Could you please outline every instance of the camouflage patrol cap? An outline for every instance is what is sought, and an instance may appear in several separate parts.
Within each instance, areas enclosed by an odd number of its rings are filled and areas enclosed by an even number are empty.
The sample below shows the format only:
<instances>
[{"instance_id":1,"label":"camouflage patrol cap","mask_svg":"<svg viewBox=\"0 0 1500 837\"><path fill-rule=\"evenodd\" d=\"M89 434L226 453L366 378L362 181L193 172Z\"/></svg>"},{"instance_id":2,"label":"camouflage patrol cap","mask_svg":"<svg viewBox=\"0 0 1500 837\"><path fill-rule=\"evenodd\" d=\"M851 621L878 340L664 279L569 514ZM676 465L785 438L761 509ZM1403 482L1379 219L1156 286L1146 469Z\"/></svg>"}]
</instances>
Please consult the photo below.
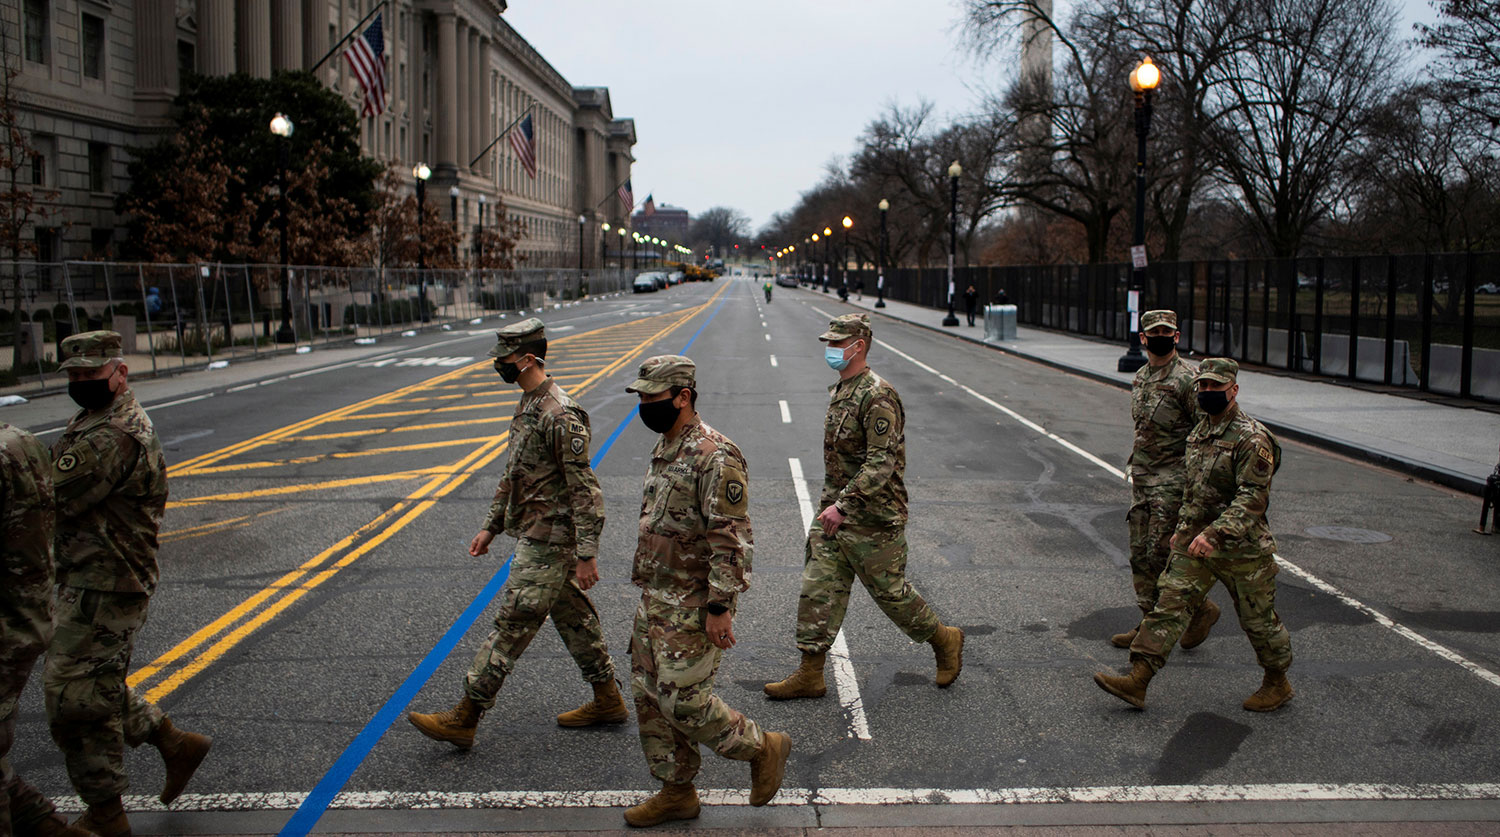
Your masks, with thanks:
<instances>
[{"instance_id":1,"label":"camouflage patrol cap","mask_svg":"<svg viewBox=\"0 0 1500 837\"><path fill-rule=\"evenodd\" d=\"M1202 361L1199 365L1199 370L1194 379L1195 382L1206 380L1224 384L1233 384L1237 382L1237 375L1239 367L1236 361L1226 358L1210 358Z\"/></svg>"},{"instance_id":2,"label":"camouflage patrol cap","mask_svg":"<svg viewBox=\"0 0 1500 837\"><path fill-rule=\"evenodd\" d=\"M111 361L123 359L122 338L116 331L100 330L85 332L71 336L62 341L61 350L64 359L58 368L101 368Z\"/></svg>"},{"instance_id":3,"label":"camouflage patrol cap","mask_svg":"<svg viewBox=\"0 0 1500 837\"><path fill-rule=\"evenodd\" d=\"M538 319L533 317L500 329L497 333L497 344L488 352L489 356L500 358L513 354L524 344L545 339L544 324Z\"/></svg>"},{"instance_id":4,"label":"camouflage patrol cap","mask_svg":"<svg viewBox=\"0 0 1500 837\"><path fill-rule=\"evenodd\" d=\"M649 358L642 363L639 369L637 378L626 390L627 392L650 395L664 392L675 386L691 388L695 388L695 364L689 357L678 355L663 355Z\"/></svg>"},{"instance_id":5,"label":"camouflage patrol cap","mask_svg":"<svg viewBox=\"0 0 1500 837\"><path fill-rule=\"evenodd\" d=\"M819 336L819 341L830 342L853 338L863 338L868 340L873 335L869 323L869 315L862 313L852 313L839 316L830 321L828 330Z\"/></svg>"},{"instance_id":6,"label":"camouflage patrol cap","mask_svg":"<svg viewBox=\"0 0 1500 837\"><path fill-rule=\"evenodd\" d=\"M1156 327L1166 325L1174 330L1178 330L1178 321L1176 312L1168 309L1159 309L1145 312L1142 316L1140 330L1144 332Z\"/></svg>"}]
</instances>

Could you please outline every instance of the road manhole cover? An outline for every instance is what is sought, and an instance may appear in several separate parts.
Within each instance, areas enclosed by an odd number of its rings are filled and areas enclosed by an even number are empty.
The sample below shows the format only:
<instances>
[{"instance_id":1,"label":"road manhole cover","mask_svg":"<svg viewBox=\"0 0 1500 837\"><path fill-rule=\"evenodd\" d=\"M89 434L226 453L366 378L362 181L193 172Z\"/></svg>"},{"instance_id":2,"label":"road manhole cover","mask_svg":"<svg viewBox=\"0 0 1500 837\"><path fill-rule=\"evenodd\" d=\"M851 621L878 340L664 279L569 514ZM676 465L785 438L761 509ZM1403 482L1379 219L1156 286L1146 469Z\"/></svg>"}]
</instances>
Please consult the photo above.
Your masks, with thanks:
<instances>
[{"instance_id":1,"label":"road manhole cover","mask_svg":"<svg viewBox=\"0 0 1500 837\"><path fill-rule=\"evenodd\" d=\"M1387 542L1393 540L1390 535L1373 530L1339 526L1315 526L1304 529L1307 535L1316 538L1349 543L1362 544L1373 544Z\"/></svg>"}]
</instances>

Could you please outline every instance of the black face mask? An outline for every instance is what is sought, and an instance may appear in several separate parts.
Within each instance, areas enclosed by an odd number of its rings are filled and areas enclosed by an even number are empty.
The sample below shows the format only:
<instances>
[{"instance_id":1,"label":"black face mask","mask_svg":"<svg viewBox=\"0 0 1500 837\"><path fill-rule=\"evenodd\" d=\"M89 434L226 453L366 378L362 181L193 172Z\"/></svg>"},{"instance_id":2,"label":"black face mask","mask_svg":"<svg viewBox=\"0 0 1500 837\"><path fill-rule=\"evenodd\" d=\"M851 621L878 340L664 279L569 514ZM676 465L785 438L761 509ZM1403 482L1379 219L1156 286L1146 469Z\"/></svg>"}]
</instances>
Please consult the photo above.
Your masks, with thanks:
<instances>
[{"instance_id":1,"label":"black face mask","mask_svg":"<svg viewBox=\"0 0 1500 837\"><path fill-rule=\"evenodd\" d=\"M117 394L110 390L109 378L100 379L77 381L70 381L68 385L68 392L71 398L81 407L86 410L95 411L102 409L110 405Z\"/></svg>"},{"instance_id":2,"label":"black face mask","mask_svg":"<svg viewBox=\"0 0 1500 837\"><path fill-rule=\"evenodd\" d=\"M1146 348L1150 353L1159 357L1164 357L1170 355L1176 348L1175 337L1171 335L1156 336L1148 335L1146 338Z\"/></svg>"},{"instance_id":3,"label":"black face mask","mask_svg":"<svg viewBox=\"0 0 1500 837\"><path fill-rule=\"evenodd\" d=\"M501 361L497 361L494 365L502 380L509 384L514 384L518 379L521 372L518 364Z\"/></svg>"},{"instance_id":4,"label":"black face mask","mask_svg":"<svg viewBox=\"0 0 1500 837\"><path fill-rule=\"evenodd\" d=\"M680 414L680 410L670 398L658 401L644 402L639 405L639 411L642 422L654 433L664 434L670 430L676 422Z\"/></svg>"},{"instance_id":5,"label":"black face mask","mask_svg":"<svg viewBox=\"0 0 1500 837\"><path fill-rule=\"evenodd\" d=\"M1212 416L1216 416L1224 412L1229 406L1228 390L1208 390L1197 392L1197 400L1200 408L1206 413Z\"/></svg>"}]
</instances>

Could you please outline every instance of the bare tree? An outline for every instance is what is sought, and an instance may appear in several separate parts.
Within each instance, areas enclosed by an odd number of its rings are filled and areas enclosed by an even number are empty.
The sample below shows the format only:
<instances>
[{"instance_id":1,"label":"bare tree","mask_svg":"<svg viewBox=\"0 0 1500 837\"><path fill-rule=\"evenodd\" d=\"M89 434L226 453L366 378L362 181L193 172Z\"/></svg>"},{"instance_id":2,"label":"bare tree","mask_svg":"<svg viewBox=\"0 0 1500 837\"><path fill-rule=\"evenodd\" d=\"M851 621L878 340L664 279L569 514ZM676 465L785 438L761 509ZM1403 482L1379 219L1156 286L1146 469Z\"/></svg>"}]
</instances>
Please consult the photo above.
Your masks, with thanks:
<instances>
[{"instance_id":1,"label":"bare tree","mask_svg":"<svg viewBox=\"0 0 1500 837\"><path fill-rule=\"evenodd\" d=\"M1491 0L1430 0L1441 16L1437 26L1418 26L1423 46L1442 52L1443 58L1433 70L1434 76L1447 88L1454 104L1473 118L1470 124L1491 143L1500 143L1500 6Z\"/></svg>"},{"instance_id":2,"label":"bare tree","mask_svg":"<svg viewBox=\"0 0 1500 837\"><path fill-rule=\"evenodd\" d=\"M708 209L695 217L688 234L689 241L696 245L704 245L713 246L720 254L737 243L744 243L750 239L751 220L745 214L733 208L719 206Z\"/></svg>"},{"instance_id":3,"label":"bare tree","mask_svg":"<svg viewBox=\"0 0 1500 837\"><path fill-rule=\"evenodd\" d=\"M0 193L0 251L10 262L10 298L13 303L11 324L14 344L12 369L20 369L21 343L20 337L22 278L19 260L37 254L36 240L27 237L26 232L33 229L36 222L53 216L58 211L52 203L57 200L58 192L38 186L32 174L34 165L40 162L40 153L30 144L18 112L16 78L20 72L14 65L13 43L20 35L13 32L0 35L0 172L4 173L3 189Z\"/></svg>"},{"instance_id":4,"label":"bare tree","mask_svg":"<svg viewBox=\"0 0 1500 837\"><path fill-rule=\"evenodd\" d=\"M1223 183L1235 192L1251 226L1259 232L1268 255L1281 258L1298 256L1311 229L1329 217L1348 183L1339 176L1369 128L1371 115L1392 85L1398 57L1394 10L1388 0L1253 0L1241 24L1255 37L1209 73L1209 83L1220 100L1220 116L1210 125L1207 145Z\"/></svg>"}]
</instances>

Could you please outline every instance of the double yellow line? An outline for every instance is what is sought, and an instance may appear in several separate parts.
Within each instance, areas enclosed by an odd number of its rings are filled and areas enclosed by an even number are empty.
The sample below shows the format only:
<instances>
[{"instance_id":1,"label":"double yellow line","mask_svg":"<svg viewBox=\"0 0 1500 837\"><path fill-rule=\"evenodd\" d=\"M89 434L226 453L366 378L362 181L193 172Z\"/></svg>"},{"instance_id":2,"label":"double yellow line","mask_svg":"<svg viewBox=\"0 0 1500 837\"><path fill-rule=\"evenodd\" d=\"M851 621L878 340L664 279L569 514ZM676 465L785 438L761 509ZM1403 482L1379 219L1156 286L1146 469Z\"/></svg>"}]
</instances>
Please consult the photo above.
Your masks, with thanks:
<instances>
[{"instance_id":1,"label":"double yellow line","mask_svg":"<svg viewBox=\"0 0 1500 837\"><path fill-rule=\"evenodd\" d=\"M128 685L155 703L165 698L317 587L388 540L505 452L509 431L484 439L480 446L450 466L324 482L316 485L329 488L368 483L374 480L428 478L425 483L366 524L260 590L128 677ZM323 422L337 420L367 407L378 405L488 365L481 363L289 425L182 463L168 475L208 474L213 466L231 457L295 437ZM670 319L664 326L569 389L581 394L644 353L648 347L711 306L727 288L727 284L702 305L658 317ZM308 486L288 486L187 499L182 504L194 504L218 500L260 498L305 490ZM558 344L637 326L641 323L625 323L563 338ZM240 523L242 517L218 525Z\"/></svg>"}]
</instances>

